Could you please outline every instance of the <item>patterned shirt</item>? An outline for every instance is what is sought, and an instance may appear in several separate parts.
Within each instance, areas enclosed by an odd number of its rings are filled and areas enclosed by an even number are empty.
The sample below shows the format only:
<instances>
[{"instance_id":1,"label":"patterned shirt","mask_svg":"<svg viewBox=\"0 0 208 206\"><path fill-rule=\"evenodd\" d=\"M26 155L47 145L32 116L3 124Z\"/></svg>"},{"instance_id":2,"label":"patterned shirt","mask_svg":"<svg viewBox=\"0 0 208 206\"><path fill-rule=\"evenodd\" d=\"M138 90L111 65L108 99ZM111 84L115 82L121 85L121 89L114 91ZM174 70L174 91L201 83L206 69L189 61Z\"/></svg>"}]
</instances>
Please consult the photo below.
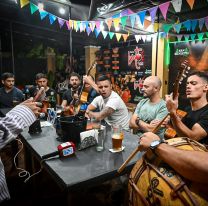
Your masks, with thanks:
<instances>
[{"instance_id":1,"label":"patterned shirt","mask_svg":"<svg viewBox=\"0 0 208 206\"><path fill-rule=\"evenodd\" d=\"M16 138L19 133L26 127L31 125L36 119L36 117L32 111L27 106L23 105L18 105L9 112L7 113L5 117L1 118L0 119L0 149L4 147L7 144ZM0 158L0 204L3 200L10 199L10 196L6 182L5 175L4 167L2 162Z\"/></svg>"}]
</instances>

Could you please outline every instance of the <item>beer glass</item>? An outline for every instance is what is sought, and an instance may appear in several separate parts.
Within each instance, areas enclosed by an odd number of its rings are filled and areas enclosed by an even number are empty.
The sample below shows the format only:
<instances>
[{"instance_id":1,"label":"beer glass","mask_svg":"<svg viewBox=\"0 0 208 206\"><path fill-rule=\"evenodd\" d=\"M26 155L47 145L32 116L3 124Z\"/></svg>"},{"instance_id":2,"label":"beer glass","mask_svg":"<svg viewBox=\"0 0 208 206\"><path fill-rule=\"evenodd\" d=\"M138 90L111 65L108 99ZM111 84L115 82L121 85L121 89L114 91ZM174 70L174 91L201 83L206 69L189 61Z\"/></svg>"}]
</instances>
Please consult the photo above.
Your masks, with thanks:
<instances>
[{"instance_id":1,"label":"beer glass","mask_svg":"<svg viewBox=\"0 0 208 206\"><path fill-rule=\"evenodd\" d=\"M124 136L122 128L120 125L112 125L112 135L111 133L112 139L112 149L117 150L122 150L122 142L124 138Z\"/></svg>"}]
</instances>

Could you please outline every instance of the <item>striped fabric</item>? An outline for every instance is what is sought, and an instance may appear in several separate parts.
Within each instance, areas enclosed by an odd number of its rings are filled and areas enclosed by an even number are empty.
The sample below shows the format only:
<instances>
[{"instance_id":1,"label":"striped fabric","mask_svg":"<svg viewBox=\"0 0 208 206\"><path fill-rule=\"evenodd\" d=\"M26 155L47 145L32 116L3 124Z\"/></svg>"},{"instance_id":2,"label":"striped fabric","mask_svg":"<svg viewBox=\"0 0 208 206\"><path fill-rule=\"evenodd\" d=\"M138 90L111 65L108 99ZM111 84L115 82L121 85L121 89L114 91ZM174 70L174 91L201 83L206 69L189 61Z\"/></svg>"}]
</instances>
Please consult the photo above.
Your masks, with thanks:
<instances>
[{"instance_id":1,"label":"striped fabric","mask_svg":"<svg viewBox=\"0 0 208 206\"><path fill-rule=\"evenodd\" d=\"M8 143L17 137L18 134L26 127L31 125L36 119L36 117L32 111L27 107L23 105L18 105L13 109L9 112L7 113L6 117L1 118L0 121L0 149L2 148ZM0 203L4 200L9 199L10 197L8 189L6 182L4 168L4 167L2 162L0 158Z\"/></svg>"}]
</instances>

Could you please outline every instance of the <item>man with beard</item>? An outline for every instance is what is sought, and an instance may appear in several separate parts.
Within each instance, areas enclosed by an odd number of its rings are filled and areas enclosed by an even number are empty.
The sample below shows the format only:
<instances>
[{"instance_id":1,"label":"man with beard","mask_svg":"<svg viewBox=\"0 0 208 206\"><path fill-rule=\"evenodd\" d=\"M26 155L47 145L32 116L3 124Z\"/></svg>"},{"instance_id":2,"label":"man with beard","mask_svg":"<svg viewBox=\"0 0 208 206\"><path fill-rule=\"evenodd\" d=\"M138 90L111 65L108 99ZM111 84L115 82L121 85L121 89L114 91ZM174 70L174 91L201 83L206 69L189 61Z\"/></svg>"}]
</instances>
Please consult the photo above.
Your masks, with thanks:
<instances>
[{"instance_id":1,"label":"man with beard","mask_svg":"<svg viewBox=\"0 0 208 206\"><path fill-rule=\"evenodd\" d=\"M143 87L143 94L146 98L141 100L138 104L135 111L130 120L129 124L130 128L131 128L138 131L138 135L140 136L145 132L152 131L161 120L166 116L168 112L166 106L166 102L162 99L161 98L159 93L162 85L161 81L158 77L154 76L149 76L144 80ZM163 124L163 127L159 130L157 134L161 137L159 138L164 138L164 135L165 129Z\"/></svg>"},{"instance_id":2,"label":"man with beard","mask_svg":"<svg viewBox=\"0 0 208 206\"><path fill-rule=\"evenodd\" d=\"M167 108L170 114L171 121L176 132L178 136L185 136L204 144L208 144L208 104L207 100L208 82L208 76L205 72L195 71L190 74L187 80L186 89L186 95L189 100L191 105L191 110L187 112L186 116L182 119L178 117L176 112L178 107L178 95L174 100L171 95L166 95L166 102Z\"/></svg>"},{"instance_id":3,"label":"man with beard","mask_svg":"<svg viewBox=\"0 0 208 206\"><path fill-rule=\"evenodd\" d=\"M70 109L70 105L75 105L77 102L80 92L81 86L80 88L81 83L81 79L80 75L74 72L72 72L69 78L69 82L70 88L65 92L64 93L62 98L63 100L61 105L64 109L66 111Z\"/></svg>"},{"instance_id":4,"label":"man with beard","mask_svg":"<svg viewBox=\"0 0 208 206\"><path fill-rule=\"evenodd\" d=\"M94 118L98 120L105 120L108 125L112 125L115 124L120 125L123 129L128 130L129 130L129 117L127 108L125 104L121 98L116 92L112 91L112 84L110 80L107 76L103 75L104 76L99 77L96 83L97 83L98 89L100 96L96 97L91 103L88 107L86 113L90 118ZM99 112L95 112L96 109L99 109Z\"/></svg>"},{"instance_id":5,"label":"man with beard","mask_svg":"<svg viewBox=\"0 0 208 206\"><path fill-rule=\"evenodd\" d=\"M15 80L14 74L10 73L3 73L1 78L2 80L3 87L1 88L0 89L0 108L12 108L16 101L16 104L21 102L25 99L24 98L23 92L14 86Z\"/></svg>"}]
</instances>

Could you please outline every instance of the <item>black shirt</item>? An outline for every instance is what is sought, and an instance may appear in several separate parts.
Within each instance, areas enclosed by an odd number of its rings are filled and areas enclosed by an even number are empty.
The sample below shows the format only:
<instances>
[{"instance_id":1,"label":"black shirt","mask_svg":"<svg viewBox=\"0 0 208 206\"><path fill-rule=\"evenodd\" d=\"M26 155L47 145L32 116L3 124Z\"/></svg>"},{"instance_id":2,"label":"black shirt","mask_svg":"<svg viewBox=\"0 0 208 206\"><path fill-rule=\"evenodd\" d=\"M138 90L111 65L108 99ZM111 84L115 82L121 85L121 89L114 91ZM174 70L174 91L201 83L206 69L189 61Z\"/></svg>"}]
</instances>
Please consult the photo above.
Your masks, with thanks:
<instances>
[{"instance_id":1,"label":"black shirt","mask_svg":"<svg viewBox=\"0 0 208 206\"><path fill-rule=\"evenodd\" d=\"M8 93L6 92L4 87L0 88L0 108L11 108L15 105L13 105L13 100L17 101L18 102L22 102L24 100L24 96L22 91L15 87L13 87L13 89L9 92Z\"/></svg>"},{"instance_id":2,"label":"black shirt","mask_svg":"<svg viewBox=\"0 0 208 206\"><path fill-rule=\"evenodd\" d=\"M38 87L36 86L34 86L30 88L29 91L31 97L35 97L36 93L37 95ZM46 96L46 97L50 97L51 96L51 92L54 92L54 96L56 96L56 93L54 89L50 88L45 92Z\"/></svg>"},{"instance_id":3,"label":"black shirt","mask_svg":"<svg viewBox=\"0 0 208 206\"><path fill-rule=\"evenodd\" d=\"M204 144L208 144L208 103L207 105L198 110L194 111L188 111L186 116L182 119L183 123L190 129L197 123L206 131L207 135L206 137L199 141L200 143Z\"/></svg>"}]
</instances>

